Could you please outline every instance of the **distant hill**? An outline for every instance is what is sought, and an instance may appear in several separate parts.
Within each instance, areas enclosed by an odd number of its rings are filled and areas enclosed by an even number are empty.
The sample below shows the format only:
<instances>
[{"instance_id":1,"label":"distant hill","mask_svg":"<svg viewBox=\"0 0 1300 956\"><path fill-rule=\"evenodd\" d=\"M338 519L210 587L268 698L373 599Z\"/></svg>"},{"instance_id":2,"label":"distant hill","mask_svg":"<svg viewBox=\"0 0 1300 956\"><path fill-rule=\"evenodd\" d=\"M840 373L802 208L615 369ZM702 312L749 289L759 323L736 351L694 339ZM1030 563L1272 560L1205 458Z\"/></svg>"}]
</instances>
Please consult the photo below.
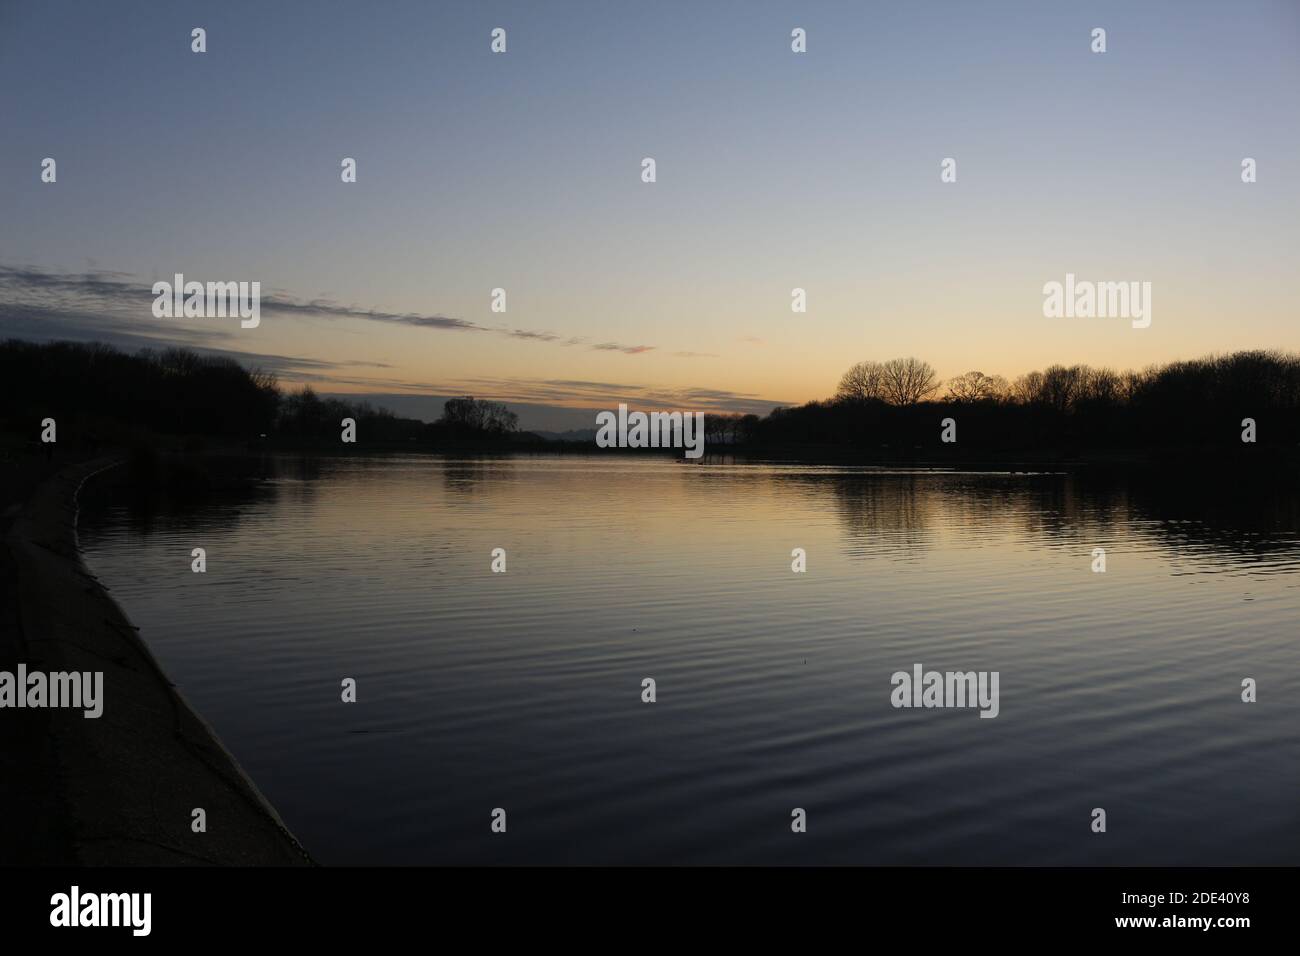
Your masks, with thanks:
<instances>
[{"instance_id":1,"label":"distant hill","mask_svg":"<svg viewBox=\"0 0 1300 956\"><path fill-rule=\"evenodd\" d=\"M594 443L596 435L596 428L574 429L561 432L537 430L532 430L532 434L548 441L589 442Z\"/></svg>"}]
</instances>

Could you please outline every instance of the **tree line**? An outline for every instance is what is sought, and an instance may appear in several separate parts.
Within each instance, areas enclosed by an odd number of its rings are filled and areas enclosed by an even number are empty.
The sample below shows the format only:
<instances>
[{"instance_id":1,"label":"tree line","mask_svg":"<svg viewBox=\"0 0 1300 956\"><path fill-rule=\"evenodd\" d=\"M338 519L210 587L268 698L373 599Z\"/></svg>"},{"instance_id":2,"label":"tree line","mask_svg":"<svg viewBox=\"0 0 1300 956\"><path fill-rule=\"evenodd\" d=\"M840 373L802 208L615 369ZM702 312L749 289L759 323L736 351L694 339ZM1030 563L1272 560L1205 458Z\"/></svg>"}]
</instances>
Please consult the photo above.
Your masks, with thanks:
<instances>
[{"instance_id":1,"label":"tree line","mask_svg":"<svg viewBox=\"0 0 1300 956\"><path fill-rule=\"evenodd\" d=\"M773 410L769 415L705 414L706 445L758 448L795 445L832 445L895 450L937 446L943 418L957 423L957 449L986 451L1161 448L1240 443L1244 419L1253 420L1257 444L1296 446L1300 441L1300 356L1271 350L1252 350L1156 365L1134 372L1079 365L1054 365L1010 380L972 370L943 383L929 364L916 358L857 362L843 374L831 398ZM353 418L363 442L443 442L518 437L518 418L501 403L465 397L447 400L441 419L427 424L366 403L319 396L308 386L286 393L272 373L244 367L233 358L202 355L183 349L143 350L131 355L103 344L0 342L0 420L8 433L33 435L34 423L49 417L107 442L131 437L133 432L259 440L265 437L337 442L342 418Z\"/></svg>"},{"instance_id":2,"label":"tree line","mask_svg":"<svg viewBox=\"0 0 1300 956\"><path fill-rule=\"evenodd\" d=\"M958 443L990 450L1042 448L1150 448L1240 443L1246 418L1252 420L1257 444L1296 446L1300 438L1300 356L1273 350L1251 350L1155 365L1133 372L1081 365L1054 365L1010 380L972 370L943 383L929 364L916 358L858 362L843 374L832 398L792 408L777 408L766 418L749 422L742 443L767 444L803 443L872 445L937 443L942 418L953 418L958 428Z\"/></svg>"},{"instance_id":3,"label":"tree line","mask_svg":"<svg viewBox=\"0 0 1300 956\"><path fill-rule=\"evenodd\" d=\"M289 393L281 388L274 373L246 368L231 357L203 355L179 347L126 353L107 345L66 342L36 343L9 339L0 343L0 419L7 433L35 435L34 422L55 418L62 435L72 433L106 443L154 434L203 436L250 441L273 438L339 441L342 418L353 418L364 441L408 442L502 438L517 432L517 417L501 403L465 397L448 400L441 420L430 423L398 416L388 409L319 395L308 385Z\"/></svg>"}]
</instances>

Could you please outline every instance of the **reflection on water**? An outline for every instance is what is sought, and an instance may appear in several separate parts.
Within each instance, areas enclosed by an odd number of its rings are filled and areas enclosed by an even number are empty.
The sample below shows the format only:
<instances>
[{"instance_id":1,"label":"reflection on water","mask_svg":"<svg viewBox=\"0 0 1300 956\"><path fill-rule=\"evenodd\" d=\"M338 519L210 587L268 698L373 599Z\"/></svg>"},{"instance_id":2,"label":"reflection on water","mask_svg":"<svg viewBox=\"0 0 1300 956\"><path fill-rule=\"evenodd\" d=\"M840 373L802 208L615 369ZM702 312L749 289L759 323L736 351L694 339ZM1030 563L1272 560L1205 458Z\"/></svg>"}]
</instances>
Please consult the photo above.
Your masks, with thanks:
<instances>
[{"instance_id":1,"label":"reflection on water","mask_svg":"<svg viewBox=\"0 0 1300 956\"><path fill-rule=\"evenodd\" d=\"M414 456L361 459L272 459L251 489L186 513L152 512L124 501L85 517L87 556L173 676L318 859L328 863L565 862L1039 864L1292 864L1300 863L1300 644L1300 510L1290 487L1198 484L1185 476L1087 480L1067 475L916 473L832 467L682 463L626 457L449 460ZM1000 671L1001 715L990 721L969 710L893 710L889 676L918 662L928 669ZM1091 808L1107 808L1109 833L1090 833ZM489 832L492 808L507 808L508 834ZM191 548L207 549L207 574L189 572ZM358 680L358 703L339 702L342 678ZM789 832L793 807L808 810L808 833ZM1240 682L1259 681L1259 703L1240 702ZM657 679L658 702L641 703L641 678ZM508 573L489 573L495 547L507 549ZM807 574L789 570L794 547L807 550ZM1107 573L1092 574L1093 548L1107 549Z\"/></svg>"}]
</instances>

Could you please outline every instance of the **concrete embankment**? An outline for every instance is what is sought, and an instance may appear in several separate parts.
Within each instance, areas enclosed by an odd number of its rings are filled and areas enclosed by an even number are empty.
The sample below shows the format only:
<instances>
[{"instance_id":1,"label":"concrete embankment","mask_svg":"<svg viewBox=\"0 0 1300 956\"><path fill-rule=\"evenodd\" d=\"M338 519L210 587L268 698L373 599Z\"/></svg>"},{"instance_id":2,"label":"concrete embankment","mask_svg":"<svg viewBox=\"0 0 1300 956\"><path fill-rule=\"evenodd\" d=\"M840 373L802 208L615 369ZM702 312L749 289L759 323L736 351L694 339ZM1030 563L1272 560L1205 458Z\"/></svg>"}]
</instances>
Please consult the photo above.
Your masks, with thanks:
<instances>
[{"instance_id":1,"label":"concrete embankment","mask_svg":"<svg viewBox=\"0 0 1300 956\"><path fill-rule=\"evenodd\" d=\"M0 546L0 670L15 674L20 663L30 672L103 672L102 716L89 719L77 708L0 708L0 864L105 865L311 865L311 859L215 735L172 686L125 615L80 560L76 531L77 493L84 482L115 463L101 460L68 467L40 486L11 518ZM193 810L205 810L206 832L192 832Z\"/></svg>"}]
</instances>

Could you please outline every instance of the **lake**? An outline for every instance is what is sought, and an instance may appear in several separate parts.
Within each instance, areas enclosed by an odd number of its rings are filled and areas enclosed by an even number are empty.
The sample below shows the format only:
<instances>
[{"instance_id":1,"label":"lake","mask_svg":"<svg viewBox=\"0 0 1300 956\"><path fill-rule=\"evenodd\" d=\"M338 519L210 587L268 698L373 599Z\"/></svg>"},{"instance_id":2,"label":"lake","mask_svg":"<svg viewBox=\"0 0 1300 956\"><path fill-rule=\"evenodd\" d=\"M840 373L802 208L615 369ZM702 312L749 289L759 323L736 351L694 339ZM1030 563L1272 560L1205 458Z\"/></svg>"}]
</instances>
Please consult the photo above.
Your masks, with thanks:
<instances>
[{"instance_id":1,"label":"lake","mask_svg":"<svg viewBox=\"0 0 1300 956\"><path fill-rule=\"evenodd\" d=\"M313 855L324 864L590 863L1296 865L1300 859L1300 512L1293 486L1200 485L1184 474L1095 478L1056 474L979 474L621 456L264 458L254 487L185 509L144 507L123 497L82 514L87 564L108 586L187 699L204 716ZM1000 673L998 717L967 708L894 708L891 674L926 669ZM206 573L191 572L192 548L206 549ZM1242 702L1242 679L1257 681L1258 702ZM507 833L491 832L493 809L507 811ZM791 832L793 809L806 810L807 833ZM1092 832L1093 808L1106 810L1106 833ZM356 703L341 701L343 679L356 680ZM492 572L493 549L505 549L506 573ZM806 552L806 573L791 571L794 548ZM643 678L654 678L656 701L642 702ZM1096 548L1105 549L1106 572L1093 572Z\"/></svg>"}]
</instances>

